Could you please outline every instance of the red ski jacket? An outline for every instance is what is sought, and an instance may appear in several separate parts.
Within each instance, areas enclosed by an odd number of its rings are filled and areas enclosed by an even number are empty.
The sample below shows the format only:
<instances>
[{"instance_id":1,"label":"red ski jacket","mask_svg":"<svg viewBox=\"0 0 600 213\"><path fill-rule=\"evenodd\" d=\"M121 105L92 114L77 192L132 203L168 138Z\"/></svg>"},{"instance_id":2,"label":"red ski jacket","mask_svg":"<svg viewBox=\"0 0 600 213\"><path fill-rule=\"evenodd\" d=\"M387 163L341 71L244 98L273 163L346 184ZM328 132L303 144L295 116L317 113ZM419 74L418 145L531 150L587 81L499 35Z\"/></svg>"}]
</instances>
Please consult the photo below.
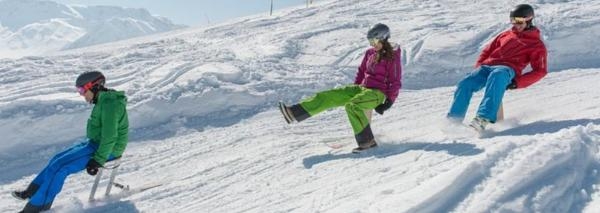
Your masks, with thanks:
<instances>
[{"instance_id":1,"label":"red ski jacket","mask_svg":"<svg viewBox=\"0 0 600 213\"><path fill-rule=\"evenodd\" d=\"M540 38L540 30L535 28L521 32L516 31L514 28L506 31L498 35L482 52L476 64L476 68L482 65L503 65L508 66L515 70L515 81L518 88L524 88L529 86L543 78L547 73L547 50ZM521 72L530 63L532 71L524 74Z\"/></svg>"}]
</instances>

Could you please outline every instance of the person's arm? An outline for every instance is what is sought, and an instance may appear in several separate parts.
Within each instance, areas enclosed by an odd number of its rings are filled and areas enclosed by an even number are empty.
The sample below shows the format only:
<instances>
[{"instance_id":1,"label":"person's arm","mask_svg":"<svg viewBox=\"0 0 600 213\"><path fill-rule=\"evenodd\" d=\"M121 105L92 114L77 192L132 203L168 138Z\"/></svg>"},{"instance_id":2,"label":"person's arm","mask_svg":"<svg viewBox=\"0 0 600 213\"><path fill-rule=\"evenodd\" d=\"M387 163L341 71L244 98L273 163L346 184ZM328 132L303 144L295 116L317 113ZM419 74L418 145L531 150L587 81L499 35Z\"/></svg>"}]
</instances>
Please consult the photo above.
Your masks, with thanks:
<instances>
[{"instance_id":1,"label":"person's arm","mask_svg":"<svg viewBox=\"0 0 600 213\"><path fill-rule=\"evenodd\" d=\"M369 50L367 50L367 51L363 57L363 59L360 66L359 66L354 83L354 84L358 85L361 84L365 76L365 74L367 67L368 56Z\"/></svg>"},{"instance_id":2,"label":"person's arm","mask_svg":"<svg viewBox=\"0 0 600 213\"><path fill-rule=\"evenodd\" d=\"M531 53L530 57L532 60L530 64L532 68L532 71L525 74L519 77L515 78L516 88L525 88L529 86L542 79L547 73L547 52L545 47Z\"/></svg>"},{"instance_id":3,"label":"person's arm","mask_svg":"<svg viewBox=\"0 0 600 213\"><path fill-rule=\"evenodd\" d=\"M112 152L118 136L118 115L122 114L122 109L118 105L118 101L110 98L108 98L103 100L101 111L101 117L100 115L101 123L101 135L98 149L95 151L93 158L96 162L102 165L106 162L109 156Z\"/></svg>"},{"instance_id":4,"label":"person's arm","mask_svg":"<svg viewBox=\"0 0 600 213\"><path fill-rule=\"evenodd\" d=\"M387 76L388 82L386 94L388 99L393 103L397 97L400 89L401 87L402 67L401 62L401 49L398 47L396 51L396 54L394 54L394 58L393 62L392 69L387 72Z\"/></svg>"},{"instance_id":5,"label":"person's arm","mask_svg":"<svg viewBox=\"0 0 600 213\"><path fill-rule=\"evenodd\" d=\"M484 48L475 64L475 68L476 68L482 65L483 61L485 61L491 54L499 45L498 41L499 39L503 34L503 33L494 38L494 40Z\"/></svg>"},{"instance_id":6,"label":"person's arm","mask_svg":"<svg viewBox=\"0 0 600 213\"><path fill-rule=\"evenodd\" d=\"M401 85L401 77L402 73L401 60L401 51L399 47L394 55L394 57L392 65L388 67L388 70L386 70L386 88L383 92L385 93L386 97L385 101L379 105L374 109L377 113L383 115L385 111L389 109L393 104L398 96Z\"/></svg>"},{"instance_id":7,"label":"person's arm","mask_svg":"<svg viewBox=\"0 0 600 213\"><path fill-rule=\"evenodd\" d=\"M117 132L118 136L116 140L116 142L113 148L112 153L115 158L117 158L121 157L127 145L128 141L128 136L129 126L128 117L126 109L126 104L121 104L121 102L119 102L119 107L123 109L121 114L119 114L118 128Z\"/></svg>"},{"instance_id":8,"label":"person's arm","mask_svg":"<svg viewBox=\"0 0 600 213\"><path fill-rule=\"evenodd\" d=\"M112 152L114 157L119 158L117 157L121 157L126 148L128 141L128 127L125 128L127 129L119 130L119 135L113 148L113 150Z\"/></svg>"}]
</instances>

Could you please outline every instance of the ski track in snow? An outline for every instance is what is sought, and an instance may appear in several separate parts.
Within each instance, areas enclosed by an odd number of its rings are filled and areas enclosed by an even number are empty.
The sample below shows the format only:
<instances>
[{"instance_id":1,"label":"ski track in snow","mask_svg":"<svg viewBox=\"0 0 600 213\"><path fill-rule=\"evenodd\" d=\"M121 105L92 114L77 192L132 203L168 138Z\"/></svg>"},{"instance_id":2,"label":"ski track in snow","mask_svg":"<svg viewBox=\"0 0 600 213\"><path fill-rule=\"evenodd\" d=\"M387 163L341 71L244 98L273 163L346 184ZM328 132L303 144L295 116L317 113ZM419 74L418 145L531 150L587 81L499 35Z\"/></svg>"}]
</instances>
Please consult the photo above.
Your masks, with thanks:
<instances>
[{"instance_id":1,"label":"ski track in snow","mask_svg":"<svg viewBox=\"0 0 600 213\"><path fill-rule=\"evenodd\" d=\"M0 212L20 211L24 204L11 198L9 192L26 186L51 156L80 139L91 107L83 102L73 87L73 78L85 70L100 70L108 76L108 85L128 94L131 137L118 180L134 188L150 183L163 183L158 187L129 195L114 188L112 197L102 198L103 187L98 194L99 201L91 203L86 201L93 179L83 172L70 176L50 212L437 212L597 212L600 205L600 92L599 48L594 45L600 19L595 15L600 6L598 1L536 1L536 22L542 29L549 52L551 74L529 89L508 91L504 99L505 119L479 137L460 127L449 127L444 118L451 101L455 83L469 71L483 46L506 27L508 6L519 3L485 0L478 4L447 0L407 1L397 4L379 0L321 2L310 7L284 10L272 17L246 17L209 28L198 28L64 52L55 55L0 60L0 156ZM360 154L349 153L355 144L345 113L340 109L331 110L298 124L286 125L275 106L279 99L291 104L317 91L351 83L368 44L363 33L377 21L392 26L392 38L403 47L403 89L393 107L382 116L374 114L372 126L380 147ZM466 118L472 118L482 94L476 93ZM467 11L489 11L484 14L464 16ZM331 149L327 144L343 145L341 149Z\"/></svg>"}]
</instances>

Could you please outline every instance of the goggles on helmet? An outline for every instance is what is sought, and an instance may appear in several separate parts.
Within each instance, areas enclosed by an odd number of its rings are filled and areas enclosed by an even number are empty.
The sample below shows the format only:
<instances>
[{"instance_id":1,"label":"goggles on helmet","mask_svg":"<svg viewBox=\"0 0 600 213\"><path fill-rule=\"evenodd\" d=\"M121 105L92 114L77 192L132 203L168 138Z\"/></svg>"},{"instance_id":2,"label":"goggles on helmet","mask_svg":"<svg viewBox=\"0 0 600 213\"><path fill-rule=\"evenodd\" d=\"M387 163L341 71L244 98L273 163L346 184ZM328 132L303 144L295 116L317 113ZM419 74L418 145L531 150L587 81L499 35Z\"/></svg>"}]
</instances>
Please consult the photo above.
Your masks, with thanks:
<instances>
[{"instance_id":1,"label":"goggles on helmet","mask_svg":"<svg viewBox=\"0 0 600 213\"><path fill-rule=\"evenodd\" d=\"M370 45L373 46L380 42L380 40L376 38L369 38L368 40Z\"/></svg>"},{"instance_id":2,"label":"goggles on helmet","mask_svg":"<svg viewBox=\"0 0 600 213\"><path fill-rule=\"evenodd\" d=\"M93 82L89 82L84 85L80 87L76 87L78 92L79 92L80 95L83 95L95 85L96 81L91 81Z\"/></svg>"},{"instance_id":3,"label":"goggles on helmet","mask_svg":"<svg viewBox=\"0 0 600 213\"><path fill-rule=\"evenodd\" d=\"M511 17L511 22L512 24L516 24L520 25L526 23L528 21L532 20L533 17L531 16L529 17Z\"/></svg>"},{"instance_id":4,"label":"goggles on helmet","mask_svg":"<svg viewBox=\"0 0 600 213\"><path fill-rule=\"evenodd\" d=\"M92 82L88 82L90 83L86 83L84 86L80 87L76 87L78 92L80 95L84 95L92 86Z\"/></svg>"}]
</instances>

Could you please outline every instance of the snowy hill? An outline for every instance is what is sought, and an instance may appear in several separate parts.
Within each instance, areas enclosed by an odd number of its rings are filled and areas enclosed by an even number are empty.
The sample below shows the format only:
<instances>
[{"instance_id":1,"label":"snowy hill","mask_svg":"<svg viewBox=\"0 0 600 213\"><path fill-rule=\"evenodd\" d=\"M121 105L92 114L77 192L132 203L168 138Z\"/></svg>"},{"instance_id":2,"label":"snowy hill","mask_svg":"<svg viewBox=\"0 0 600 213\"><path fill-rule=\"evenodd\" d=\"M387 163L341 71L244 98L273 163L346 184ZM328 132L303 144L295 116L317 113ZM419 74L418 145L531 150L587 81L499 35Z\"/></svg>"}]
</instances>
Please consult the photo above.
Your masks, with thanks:
<instances>
[{"instance_id":1,"label":"snowy hill","mask_svg":"<svg viewBox=\"0 0 600 213\"><path fill-rule=\"evenodd\" d=\"M476 3L450 0L410 1L357 0L322 2L310 7L279 11L274 17L256 16L243 18L209 28L198 28L62 52L58 55L0 60L0 172L0 212L14 212L26 205L10 197L9 191L24 187L54 154L82 138L91 107L84 103L73 87L74 78L82 71L96 69L107 74L109 87L125 90L129 98L131 137L119 181L135 186L159 181L162 186L135 194L117 193L96 203L88 203L87 198L93 179L83 172L69 177L51 212L579 212L596 213L600 207L600 84L600 48L595 35L600 34L600 2L591 0L569 1L530 1L536 8L536 24L540 26L549 52L550 75L528 89L507 92L504 103L506 120L494 126L481 138L447 127L444 120L457 80L470 71L479 52L496 34L508 28L508 12L517 1L480 0ZM403 89L392 109L383 116L375 115L372 127L381 147L360 155L350 154L349 150L355 146L350 127L341 109L329 111L296 125L286 125L275 107L276 101L294 102L317 91L352 82L358 64L368 45L365 36L368 27L379 21L392 27L392 39L403 46ZM481 97L480 92L471 103L468 119ZM332 150L323 143L345 145L342 149Z\"/></svg>"},{"instance_id":2,"label":"snowy hill","mask_svg":"<svg viewBox=\"0 0 600 213\"><path fill-rule=\"evenodd\" d=\"M39 55L54 52L63 49L69 49L82 47L140 36L173 30L183 27L174 24L166 18L153 16L145 9L136 9L107 6L71 6L43 0L2 0L0 4L0 57L16 58L28 55Z\"/></svg>"}]
</instances>

